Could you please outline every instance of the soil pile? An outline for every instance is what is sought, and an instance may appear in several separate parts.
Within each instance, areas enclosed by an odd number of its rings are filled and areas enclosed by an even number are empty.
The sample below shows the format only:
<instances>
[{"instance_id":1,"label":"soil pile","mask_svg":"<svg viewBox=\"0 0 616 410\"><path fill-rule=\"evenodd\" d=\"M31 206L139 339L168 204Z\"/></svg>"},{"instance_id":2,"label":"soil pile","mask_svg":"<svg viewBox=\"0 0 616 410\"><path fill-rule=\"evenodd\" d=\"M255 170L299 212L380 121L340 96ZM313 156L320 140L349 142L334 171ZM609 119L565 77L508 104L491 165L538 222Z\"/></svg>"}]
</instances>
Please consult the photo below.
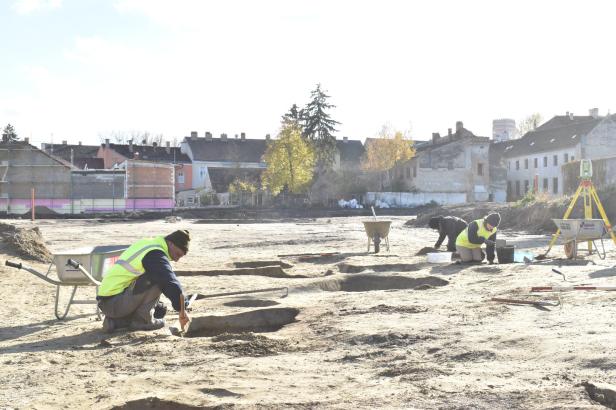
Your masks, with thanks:
<instances>
[{"instance_id":1,"label":"soil pile","mask_svg":"<svg viewBox=\"0 0 616 410\"><path fill-rule=\"evenodd\" d=\"M21 228L10 224L0 223L0 236L2 239L3 253L17 256L21 258L49 263L52 259L52 255L45 245L42 235L38 227L26 228Z\"/></svg>"}]
</instances>

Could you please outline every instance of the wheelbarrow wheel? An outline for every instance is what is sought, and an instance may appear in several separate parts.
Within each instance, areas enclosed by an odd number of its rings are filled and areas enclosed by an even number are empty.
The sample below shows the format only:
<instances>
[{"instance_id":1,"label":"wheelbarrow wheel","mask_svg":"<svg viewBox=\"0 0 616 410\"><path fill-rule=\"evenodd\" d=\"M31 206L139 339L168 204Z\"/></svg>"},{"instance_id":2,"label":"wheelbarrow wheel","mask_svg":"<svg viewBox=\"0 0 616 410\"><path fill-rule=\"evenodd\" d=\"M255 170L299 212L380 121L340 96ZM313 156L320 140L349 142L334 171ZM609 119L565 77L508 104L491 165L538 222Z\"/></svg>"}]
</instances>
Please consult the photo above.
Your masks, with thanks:
<instances>
[{"instance_id":1,"label":"wheelbarrow wheel","mask_svg":"<svg viewBox=\"0 0 616 410\"><path fill-rule=\"evenodd\" d=\"M568 259L572 259L576 258L577 254L577 245L576 241L570 241L572 242L568 242L563 245L565 254L566 255Z\"/></svg>"}]
</instances>

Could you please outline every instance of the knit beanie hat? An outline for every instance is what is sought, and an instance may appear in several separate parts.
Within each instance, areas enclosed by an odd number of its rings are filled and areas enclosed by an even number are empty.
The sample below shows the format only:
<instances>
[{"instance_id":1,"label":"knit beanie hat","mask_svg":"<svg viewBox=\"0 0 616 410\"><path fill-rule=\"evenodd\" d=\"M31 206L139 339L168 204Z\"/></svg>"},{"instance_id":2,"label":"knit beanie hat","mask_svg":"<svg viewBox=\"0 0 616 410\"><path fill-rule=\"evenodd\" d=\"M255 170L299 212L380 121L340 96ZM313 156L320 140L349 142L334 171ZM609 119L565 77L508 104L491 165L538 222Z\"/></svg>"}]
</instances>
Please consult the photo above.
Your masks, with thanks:
<instances>
[{"instance_id":1,"label":"knit beanie hat","mask_svg":"<svg viewBox=\"0 0 616 410\"><path fill-rule=\"evenodd\" d=\"M484 219L486 223L492 225L490 226L496 227L500 224L501 218L500 214L496 212L494 212L487 215Z\"/></svg>"},{"instance_id":2,"label":"knit beanie hat","mask_svg":"<svg viewBox=\"0 0 616 410\"><path fill-rule=\"evenodd\" d=\"M190 235L188 230L177 230L170 234L165 237L165 239L171 242L179 248L184 251L185 255L188 251L190 239Z\"/></svg>"}]
</instances>

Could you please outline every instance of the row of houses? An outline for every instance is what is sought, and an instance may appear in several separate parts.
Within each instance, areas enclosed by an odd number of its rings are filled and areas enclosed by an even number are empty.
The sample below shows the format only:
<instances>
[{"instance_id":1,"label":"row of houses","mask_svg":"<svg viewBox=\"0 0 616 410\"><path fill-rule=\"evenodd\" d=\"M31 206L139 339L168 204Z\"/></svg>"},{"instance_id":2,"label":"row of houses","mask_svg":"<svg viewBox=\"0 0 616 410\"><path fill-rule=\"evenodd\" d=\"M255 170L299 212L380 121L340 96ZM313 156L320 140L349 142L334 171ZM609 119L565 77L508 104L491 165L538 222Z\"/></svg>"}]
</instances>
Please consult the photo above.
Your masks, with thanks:
<instances>
[{"instance_id":1,"label":"row of houses","mask_svg":"<svg viewBox=\"0 0 616 410\"><path fill-rule=\"evenodd\" d=\"M616 115L598 116L598 109L591 109L588 116L577 116L571 113L556 116L517 139L480 137L463 127L463 122L457 122L455 130L449 129L446 135L433 133L431 141L416 143L416 157L389 170L383 175L385 192L390 186L400 190L400 181L407 192L407 204L418 204L413 198L420 198L423 204L435 198L437 202L458 203L489 201L505 202L517 200L531 190L552 197L571 194L579 183L579 159L589 159L608 171L612 163L616 163ZM609 172L603 172L596 182L599 186L609 184L611 176Z\"/></svg>"},{"instance_id":2,"label":"row of houses","mask_svg":"<svg viewBox=\"0 0 616 410\"><path fill-rule=\"evenodd\" d=\"M270 139L249 139L242 133L230 139L225 133L216 138L206 131L201 137L195 131L176 146L129 142L125 144L112 143L108 140L98 146L63 144L43 144L39 150L27 141L0 144L0 212L16 214L26 213L33 205L59 213L82 213L171 209L196 204L201 192L225 193L235 179L258 182L266 166L262 159ZM503 138L499 121L499 138L477 136L459 121L444 134L434 133L429 141L415 141L416 154L413 158L377 175L375 180L366 176L361 194L374 201L378 199L401 206L419 205L432 201L443 203L457 203L516 200L531 190L550 196L569 194L577 185L576 167L581 158L597 161L599 185L606 185L613 174L609 172L616 164L616 115L598 116L598 110L592 109L587 116L576 116L570 113L553 118L517 139ZM360 164L366 147L375 140L368 138L365 143L344 138L336 141L334 169L355 177L362 175Z\"/></svg>"}]
</instances>

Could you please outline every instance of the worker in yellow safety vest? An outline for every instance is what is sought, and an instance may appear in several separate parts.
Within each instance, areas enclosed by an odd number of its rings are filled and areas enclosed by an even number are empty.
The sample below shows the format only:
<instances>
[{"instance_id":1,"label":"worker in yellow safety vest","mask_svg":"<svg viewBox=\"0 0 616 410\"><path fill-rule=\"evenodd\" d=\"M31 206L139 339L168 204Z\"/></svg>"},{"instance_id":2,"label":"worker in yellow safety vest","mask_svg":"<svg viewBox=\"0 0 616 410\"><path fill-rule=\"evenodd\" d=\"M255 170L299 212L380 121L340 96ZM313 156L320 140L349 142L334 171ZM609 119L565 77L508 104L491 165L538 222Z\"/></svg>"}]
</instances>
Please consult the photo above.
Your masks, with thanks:
<instances>
[{"instance_id":1,"label":"worker in yellow safety vest","mask_svg":"<svg viewBox=\"0 0 616 410\"><path fill-rule=\"evenodd\" d=\"M110 333L120 328L128 327L134 330L154 330L164 327L165 323L163 318L167 309L159 300L161 293L170 300L174 309L180 313L180 323L184 326L189 320L188 316L180 306L183 294L182 288L170 264L171 260L176 262L188 252L190 237L188 230L178 230L166 236L141 239L124 251L116 262L104 276L97 295L98 305L104 315L103 330Z\"/></svg>"},{"instance_id":2,"label":"worker in yellow safety vest","mask_svg":"<svg viewBox=\"0 0 616 410\"><path fill-rule=\"evenodd\" d=\"M483 254L481 248L483 244L486 244L486 252L487 260L491 265L494 261L497 228L501 220L500 214L495 212L488 214L485 218L476 220L469 223L467 227L458 236L456 240L456 249L460 257L462 262L481 262L483 259Z\"/></svg>"}]
</instances>

